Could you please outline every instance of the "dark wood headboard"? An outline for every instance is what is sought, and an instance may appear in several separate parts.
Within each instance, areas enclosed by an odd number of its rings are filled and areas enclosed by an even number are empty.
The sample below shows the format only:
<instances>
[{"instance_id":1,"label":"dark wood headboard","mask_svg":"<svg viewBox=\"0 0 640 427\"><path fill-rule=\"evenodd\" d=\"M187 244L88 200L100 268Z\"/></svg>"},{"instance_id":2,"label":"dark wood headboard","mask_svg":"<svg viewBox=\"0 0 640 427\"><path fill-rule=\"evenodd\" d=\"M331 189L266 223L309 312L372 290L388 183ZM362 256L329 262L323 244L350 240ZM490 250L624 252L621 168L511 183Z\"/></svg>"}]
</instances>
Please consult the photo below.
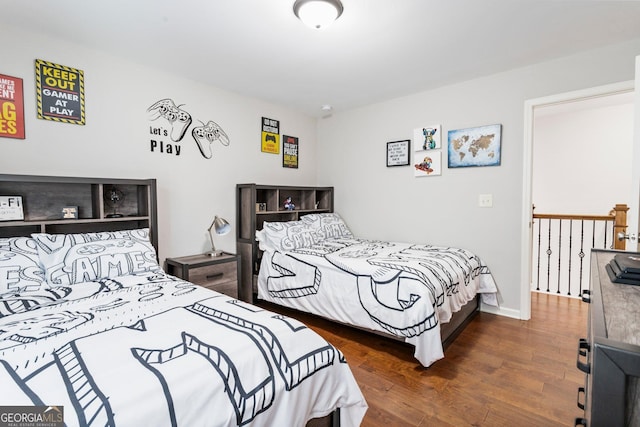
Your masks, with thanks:
<instances>
[{"instance_id":1,"label":"dark wood headboard","mask_svg":"<svg viewBox=\"0 0 640 427\"><path fill-rule=\"evenodd\" d=\"M2 214L2 203L5 197L11 197L12 204L18 203L22 205L23 219L0 219L0 237L28 236L32 233L45 233L60 234L123 230L141 228L150 228L150 241L158 252L157 213L157 192L155 179L128 179L71 177L0 174L0 217L5 218ZM72 217L64 218L65 212ZM73 214L75 210L77 217Z\"/></svg>"}]
</instances>

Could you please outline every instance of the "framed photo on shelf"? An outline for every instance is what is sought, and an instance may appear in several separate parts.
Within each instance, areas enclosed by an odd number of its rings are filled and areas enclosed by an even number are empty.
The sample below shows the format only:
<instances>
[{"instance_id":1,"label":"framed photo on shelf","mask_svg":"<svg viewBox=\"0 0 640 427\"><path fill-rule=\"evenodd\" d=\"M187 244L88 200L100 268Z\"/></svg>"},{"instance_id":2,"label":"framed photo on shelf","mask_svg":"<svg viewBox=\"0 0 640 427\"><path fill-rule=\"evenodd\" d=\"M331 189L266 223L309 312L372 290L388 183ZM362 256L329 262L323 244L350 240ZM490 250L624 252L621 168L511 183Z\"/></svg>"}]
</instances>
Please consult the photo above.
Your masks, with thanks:
<instances>
[{"instance_id":1,"label":"framed photo on shelf","mask_svg":"<svg viewBox=\"0 0 640 427\"><path fill-rule=\"evenodd\" d=\"M410 163L410 140L402 140L400 141L387 142L387 158L386 165L387 167L396 166L408 166Z\"/></svg>"},{"instance_id":2,"label":"framed photo on shelf","mask_svg":"<svg viewBox=\"0 0 640 427\"><path fill-rule=\"evenodd\" d=\"M77 219L78 217L78 206L66 206L62 208L62 218L65 219Z\"/></svg>"},{"instance_id":3,"label":"framed photo on shelf","mask_svg":"<svg viewBox=\"0 0 640 427\"><path fill-rule=\"evenodd\" d=\"M0 221L24 220L24 216L23 205L21 196L0 196Z\"/></svg>"}]
</instances>

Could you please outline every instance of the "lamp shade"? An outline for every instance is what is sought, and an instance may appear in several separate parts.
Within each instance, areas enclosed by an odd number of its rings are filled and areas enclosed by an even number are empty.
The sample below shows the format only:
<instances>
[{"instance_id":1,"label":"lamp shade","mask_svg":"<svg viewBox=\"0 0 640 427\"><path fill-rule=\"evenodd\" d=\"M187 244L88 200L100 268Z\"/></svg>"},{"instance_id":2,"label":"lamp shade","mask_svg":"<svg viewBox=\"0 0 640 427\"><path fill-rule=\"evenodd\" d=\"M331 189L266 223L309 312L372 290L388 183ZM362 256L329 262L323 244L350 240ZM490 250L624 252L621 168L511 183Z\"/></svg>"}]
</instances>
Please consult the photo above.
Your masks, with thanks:
<instances>
[{"instance_id":1,"label":"lamp shade","mask_svg":"<svg viewBox=\"0 0 640 427\"><path fill-rule=\"evenodd\" d=\"M216 234L221 235L223 235L229 233L231 229L231 225L223 218L221 218L217 216L215 216L213 223L213 230L214 228Z\"/></svg>"},{"instance_id":2,"label":"lamp shade","mask_svg":"<svg viewBox=\"0 0 640 427\"><path fill-rule=\"evenodd\" d=\"M343 6L340 0L296 0L293 6L294 14L304 23L308 26L315 29L323 29L327 27L337 19L343 13Z\"/></svg>"}]
</instances>

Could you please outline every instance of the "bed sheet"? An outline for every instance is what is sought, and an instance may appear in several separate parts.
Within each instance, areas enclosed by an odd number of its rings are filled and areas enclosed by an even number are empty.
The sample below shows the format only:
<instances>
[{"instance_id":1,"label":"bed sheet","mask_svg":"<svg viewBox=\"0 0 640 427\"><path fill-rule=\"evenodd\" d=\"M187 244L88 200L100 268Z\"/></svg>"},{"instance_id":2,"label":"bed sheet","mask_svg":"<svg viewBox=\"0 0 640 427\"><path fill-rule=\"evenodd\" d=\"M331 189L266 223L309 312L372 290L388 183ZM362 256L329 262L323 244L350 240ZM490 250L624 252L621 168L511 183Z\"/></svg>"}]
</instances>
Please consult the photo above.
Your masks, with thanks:
<instances>
[{"instance_id":1,"label":"bed sheet","mask_svg":"<svg viewBox=\"0 0 640 427\"><path fill-rule=\"evenodd\" d=\"M377 241L349 238L332 238L310 246L287 251L265 248L258 278L258 298L348 324L394 335L415 346L415 356L425 367L444 357L440 334L440 324L447 321L465 304L480 294L484 303L497 306L497 288L488 267L476 255L465 249L406 243Z\"/></svg>"},{"instance_id":2,"label":"bed sheet","mask_svg":"<svg viewBox=\"0 0 640 427\"><path fill-rule=\"evenodd\" d=\"M162 273L145 273L50 289L28 294L5 294L0 297L0 401L4 405L54 405L63 408L65 425L237 426L304 425L308 419L327 415L340 406L341 426L358 426L368 406L342 354L313 331L294 319L279 315Z\"/></svg>"}]
</instances>

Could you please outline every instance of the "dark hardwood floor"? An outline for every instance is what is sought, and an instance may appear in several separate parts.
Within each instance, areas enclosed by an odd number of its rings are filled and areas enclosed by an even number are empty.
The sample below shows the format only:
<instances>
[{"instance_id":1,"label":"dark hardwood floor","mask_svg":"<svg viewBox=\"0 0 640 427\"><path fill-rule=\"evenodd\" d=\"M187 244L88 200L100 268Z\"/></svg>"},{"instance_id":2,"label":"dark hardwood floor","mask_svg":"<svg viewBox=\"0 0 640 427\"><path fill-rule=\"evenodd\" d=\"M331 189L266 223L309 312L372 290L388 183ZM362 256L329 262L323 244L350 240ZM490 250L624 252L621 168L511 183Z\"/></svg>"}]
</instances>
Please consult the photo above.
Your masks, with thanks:
<instances>
[{"instance_id":1,"label":"dark hardwood floor","mask_svg":"<svg viewBox=\"0 0 640 427\"><path fill-rule=\"evenodd\" d=\"M560 426L573 426L575 418L582 415L576 405L577 389L584 384L584 375L576 367L577 339L585 336L588 306L580 300L542 294L532 293L532 320L523 321L480 312L445 352L445 358L424 369L413 357L413 347L396 341L333 323L317 317L265 304L269 310L281 312L304 322L343 352L366 399L369 407L362 426Z\"/></svg>"}]
</instances>

